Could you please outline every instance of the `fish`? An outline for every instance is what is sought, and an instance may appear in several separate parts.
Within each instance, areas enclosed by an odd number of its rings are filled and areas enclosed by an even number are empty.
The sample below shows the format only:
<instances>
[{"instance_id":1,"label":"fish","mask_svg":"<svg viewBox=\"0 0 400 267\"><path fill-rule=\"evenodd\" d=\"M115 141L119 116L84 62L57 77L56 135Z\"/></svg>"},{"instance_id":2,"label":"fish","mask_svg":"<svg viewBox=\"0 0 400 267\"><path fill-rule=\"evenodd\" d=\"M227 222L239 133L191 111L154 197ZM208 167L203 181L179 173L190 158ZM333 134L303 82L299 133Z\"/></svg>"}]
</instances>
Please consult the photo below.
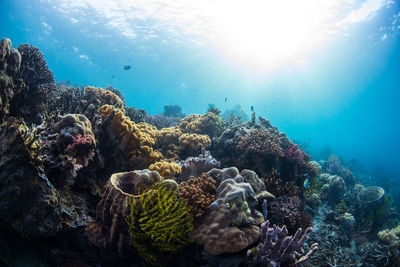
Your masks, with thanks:
<instances>
[{"instance_id":1,"label":"fish","mask_svg":"<svg viewBox=\"0 0 400 267\"><path fill-rule=\"evenodd\" d=\"M309 189L310 187L310 183L308 177L304 182L304 187L305 189Z\"/></svg>"},{"instance_id":2,"label":"fish","mask_svg":"<svg viewBox=\"0 0 400 267\"><path fill-rule=\"evenodd\" d=\"M129 70L133 67L130 65L126 65L122 68L125 70Z\"/></svg>"},{"instance_id":3,"label":"fish","mask_svg":"<svg viewBox=\"0 0 400 267\"><path fill-rule=\"evenodd\" d=\"M225 97L225 104L227 101L227 97Z\"/></svg>"},{"instance_id":4,"label":"fish","mask_svg":"<svg viewBox=\"0 0 400 267\"><path fill-rule=\"evenodd\" d=\"M254 112L254 108L255 107L251 106L251 111Z\"/></svg>"},{"instance_id":5,"label":"fish","mask_svg":"<svg viewBox=\"0 0 400 267\"><path fill-rule=\"evenodd\" d=\"M242 107L241 112L242 113L244 113L244 109Z\"/></svg>"}]
</instances>

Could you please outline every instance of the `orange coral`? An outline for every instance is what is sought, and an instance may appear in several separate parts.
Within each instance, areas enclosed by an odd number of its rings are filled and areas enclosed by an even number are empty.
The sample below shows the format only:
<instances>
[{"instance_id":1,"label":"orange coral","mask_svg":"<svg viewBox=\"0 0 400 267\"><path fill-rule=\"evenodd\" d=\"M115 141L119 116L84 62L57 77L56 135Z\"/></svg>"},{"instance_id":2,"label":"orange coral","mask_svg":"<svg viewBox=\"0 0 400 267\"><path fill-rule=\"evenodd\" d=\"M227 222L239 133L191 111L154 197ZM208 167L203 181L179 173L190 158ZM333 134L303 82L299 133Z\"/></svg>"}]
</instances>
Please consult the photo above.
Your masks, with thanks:
<instances>
[{"instance_id":1,"label":"orange coral","mask_svg":"<svg viewBox=\"0 0 400 267\"><path fill-rule=\"evenodd\" d=\"M99 99L102 103L103 104L109 104L114 106L124 111L124 106L123 102L119 96L112 92L108 90L101 88L99 88L88 86L84 88L84 93L92 96Z\"/></svg>"},{"instance_id":2,"label":"orange coral","mask_svg":"<svg viewBox=\"0 0 400 267\"><path fill-rule=\"evenodd\" d=\"M179 184L179 191L180 197L186 199L190 208L195 216L199 216L203 215L208 207L214 202L216 198L214 194L216 190L215 183L217 182L205 173L204 173L199 177L195 179L192 175L189 180Z\"/></svg>"},{"instance_id":3,"label":"orange coral","mask_svg":"<svg viewBox=\"0 0 400 267\"><path fill-rule=\"evenodd\" d=\"M148 169L152 171L156 171L162 176L167 179L174 179L175 181L175 175L180 175L182 170L180 166L174 162L171 162L161 161L150 165Z\"/></svg>"}]
</instances>

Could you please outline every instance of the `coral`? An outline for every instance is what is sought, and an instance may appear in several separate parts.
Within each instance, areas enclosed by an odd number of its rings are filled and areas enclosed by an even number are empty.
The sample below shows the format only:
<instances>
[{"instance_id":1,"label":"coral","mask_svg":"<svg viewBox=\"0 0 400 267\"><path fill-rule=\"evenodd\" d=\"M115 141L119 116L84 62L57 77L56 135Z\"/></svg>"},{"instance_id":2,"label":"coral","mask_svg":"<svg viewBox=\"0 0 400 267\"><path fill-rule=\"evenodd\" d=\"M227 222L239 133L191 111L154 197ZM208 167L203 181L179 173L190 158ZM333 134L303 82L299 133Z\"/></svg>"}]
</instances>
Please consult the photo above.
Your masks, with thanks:
<instances>
[{"instance_id":1,"label":"coral","mask_svg":"<svg viewBox=\"0 0 400 267\"><path fill-rule=\"evenodd\" d=\"M157 129L160 129L169 127L173 127L179 125L181 119L177 117L169 117L162 114L158 114L160 115L149 115L145 116L145 122L146 122L157 127Z\"/></svg>"},{"instance_id":2,"label":"coral","mask_svg":"<svg viewBox=\"0 0 400 267\"><path fill-rule=\"evenodd\" d=\"M105 117L105 121L102 122L104 127L108 130L109 135L112 140L117 140L119 144L119 149L124 153L126 157L129 157L131 163L135 168L146 167L162 158L162 154L160 152L154 151L152 147L155 143L156 130L153 126L143 123L136 124L123 114L123 112L111 105L104 105L99 110L99 114Z\"/></svg>"},{"instance_id":3,"label":"coral","mask_svg":"<svg viewBox=\"0 0 400 267\"><path fill-rule=\"evenodd\" d=\"M169 117L175 117L182 118L186 116L181 112L182 110L180 106L176 105L165 105L163 115Z\"/></svg>"},{"instance_id":4,"label":"coral","mask_svg":"<svg viewBox=\"0 0 400 267\"><path fill-rule=\"evenodd\" d=\"M286 196L280 196L276 200L269 203L269 215L271 221L275 224L281 225L286 224L290 232L294 231L297 227L301 226L301 200L296 196L292 197Z\"/></svg>"},{"instance_id":5,"label":"coral","mask_svg":"<svg viewBox=\"0 0 400 267\"><path fill-rule=\"evenodd\" d=\"M27 148L17 120L13 118L0 125L0 153L1 157L0 164L0 215L2 226L9 230L11 229L21 236L33 238L41 238L55 235L59 230L61 226L61 214L62 212L57 192L47 178L43 170L32 161L30 153Z\"/></svg>"},{"instance_id":6,"label":"coral","mask_svg":"<svg viewBox=\"0 0 400 267\"><path fill-rule=\"evenodd\" d=\"M136 123L145 122L152 124L154 124L148 121L147 120L147 112L143 109L137 109L133 107L126 107L125 110L125 115L130 118L130 120Z\"/></svg>"},{"instance_id":7,"label":"coral","mask_svg":"<svg viewBox=\"0 0 400 267\"><path fill-rule=\"evenodd\" d=\"M163 178L157 172L145 170L136 171L121 173L116 173L111 176L104 187L102 198L98 204L96 210L96 219L88 227L87 232L89 240L97 247L105 251L110 250L117 250L120 256L124 257L133 253L132 240L129 234L129 227L125 220L131 211L129 203L134 200L138 202L140 198L140 189L149 187L157 182L163 181Z\"/></svg>"},{"instance_id":8,"label":"coral","mask_svg":"<svg viewBox=\"0 0 400 267\"><path fill-rule=\"evenodd\" d=\"M272 193L273 195L277 197L286 195L291 196L295 196L299 190L299 188L292 182L284 181L281 179L279 174L276 169L272 169L271 173L265 178L265 184L267 189L268 187L268 191Z\"/></svg>"},{"instance_id":9,"label":"coral","mask_svg":"<svg viewBox=\"0 0 400 267\"><path fill-rule=\"evenodd\" d=\"M297 144L294 144L287 148L284 153L285 157L291 160L296 161L300 161L304 159L304 155L303 150L302 152Z\"/></svg>"},{"instance_id":10,"label":"coral","mask_svg":"<svg viewBox=\"0 0 400 267\"><path fill-rule=\"evenodd\" d=\"M173 162L160 161L150 165L149 168L149 170L154 171L156 171L162 176L166 179L176 179L175 177L180 175L182 171L180 166L177 164Z\"/></svg>"},{"instance_id":11,"label":"coral","mask_svg":"<svg viewBox=\"0 0 400 267\"><path fill-rule=\"evenodd\" d=\"M259 153L263 155L273 155L278 157L283 156L283 152L281 146L280 148L281 143L280 139L273 132L269 130L264 130L259 129L251 131L249 134L241 138L236 148L244 152L250 152L250 153L254 152Z\"/></svg>"},{"instance_id":12,"label":"coral","mask_svg":"<svg viewBox=\"0 0 400 267\"><path fill-rule=\"evenodd\" d=\"M203 173L207 172L212 169L220 166L220 162L211 156L211 153L203 148L201 150L201 154L197 157L188 157L186 160L177 162L179 166L180 166L182 170L182 174L180 175L179 180L183 181L188 180L190 176L194 176L196 178L200 176Z\"/></svg>"},{"instance_id":13,"label":"coral","mask_svg":"<svg viewBox=\"0 0 400 267\"><path fill-rule=\"evenodd\" d=\"M90 161L92 161L95 154L95 150L97 143L89 120L84 115L78 114L67 114L51 127L48 127L52 133L42 138L42 142L45 149L41 155L43 159L43 163L46 168L47 174L55 184L73 185L80 169L88 166Z\"/></svg>"},{"instance_id":14,"label":"coral","mask_svg":"<svg viewBox=\"0 0 400 267\"><path fill-rule=\"evenodd\" d=\"M378 235L379 239L385 244L392 248L398 249L400 246L400 225L396 226L398 227L388 230L390 229L386 229L379 232Z\"/></svg>"},{"instance_id":15,"label":"coral","mask_svg":"<svg viewBox=\"0 0 400 267\"><path fill-rule=\"evenodd\" d=\"M182 120L179 126L183 131L189 133L206 134L211 137L221 134L221 129L222 119L216 114L212 112L208 112L203 115L194 114L187 117Z\"/></svg>"},{"instance_id":16,"label":"coral","mask_svg":"<svg viewBox=\"0 0 400 267\"><path fill-rule=\"evenodd\" d=\"M179 160L179 153L181 149L179 145L179 138L182 134L182 133L178 127L172 127L168 128L163 128L159 131L158 131L156 139L156 146L157 150L160 150L166 159L171 160Z\"/></svg>"},{"instance_id":17,"label":"coral","mask_svg":"<svg viewBox=\"0 0 400 267\"><path fill-rule=\"evenodd\" d=\"M308 253L304 255L303 245L312 229L311 227L307 228L304 232L300 227L293 236L288 236L288 232L285 226L279 227L274 225L271 229L269 220L262 224L261 233L261 243L254 249L248 251L249 256L253 255L253 266L269 266L273 267L286 266L297 266L307 261L318 249L318 243L314 243Z\"/></svg>"},{"instance_id":18,"label":"coral","mask_svg":"<svg viewBox=\"0 0 400 267\"><path fill-rule=\"evenodd\" d=\"M225 204L212 209L210 211L203 219L190 235L190 237L198 244L204 246L204 250L211 255L220 255L226 253L236 253L242 250L257 241L259 237L259 228L255 225L243 227L231 226L231 220L225 215L229 212Z\"/></svg>"},{"instance_id":19,"label":"coral","mask_svg":"<svg viewBox=\"0 0 400 267\"><path fill-rule=\"evenodd\" d=\"M153 184L150 188L145 188L141 190L139 199L132 197L129 203L130 209L130 213L126 219L126 221L129 226L129 233L132 239L132 243L140 254L149 265L160 266L172 255L178 252L191 242L187 236L193 229L193 219L186 201L177 199L179 198L178 186L174 180L166 180L165 181Z\"/></svg>"},{"instance_id":20,"label":"coral","mask_svg":"<svg viewBox=\"0 0 400 267\"><path fill-rule=\"evenodd\" d=\"M0 124L4 121L9 112L10 106L10 102L14 94L14 90L16 85L14 81L13 76L16 74L14 73L19 71L21 62L21 56L17 49L11 49L11 40L7 38L3 38L0 42Z\"/></svg>"},{"instance_id":21,"label":"coral","mask_svg":"<svg viewBox=\"0 0 400 267\"><path fill-rule=\"evenodd\" d=\"M182 134L179 138L179 141L182 147L187 150L191 153L197 152L202 148L206 148L210 146L211 142L210 138L206 135L195 134L191 134L185 133L186 134Z\"/></svg>"},{"instance_id":22,"label":"coral","mask_svg":"<svg viewBox=\"0 0 400 267\"><path fill-rule=\"evenodd\" d=\"M101 88L91 87L93 86L88 86L84 88L84 94L88 95L88 96L99 100L101 106L107 104L112 105L117 108L123 110L121 111L125 112L124 108L124 104L120 97L114 93L112 91Z\"/></svg>"},{"instance_id":23,"label":"coral","mask_svg":"<svg viewBox=\"0 0 400 267\"><path fill-rule=\"evenodd\" d=\"M43 56L39 49L28 44L23 44L18 47L18 50L21 55L21 66L19 70L15 75L16 87L14 91L14 96L10 103L10 114L17 117L22 117L29 123L33 122L39 124L47 115L47 111L48 105L55 91L55 86L53 74L49 69Z\"/></svg>"},{"instance_id":24,"label":"coral","mask_svg":"<svg viewBox=\"0 0 400 267\"><path fill-rule=\"evenodd\" d=\"M204 173L197 178L191 176L189 180L179 184L179 191L180 197L187 200L189 207L196 218L203 215L208 207L216 200L215 193L216 189L215 184L215 180L208 176L208 175Z\"/></svg>"},{"instance_id":25,"label":"coral","mask_svg":"<svg viewBox=\"0 0 400 267\"><path fill-rule=\"evenodd\" d=\"M336 175L322 174L320 177L321 181L326 183L320 189L321 200L328 200L329 202L334 204L339 202L344 196L345 191L346 193L346 186L344 181L341 177Z\"/></svg>"}]
</instances>

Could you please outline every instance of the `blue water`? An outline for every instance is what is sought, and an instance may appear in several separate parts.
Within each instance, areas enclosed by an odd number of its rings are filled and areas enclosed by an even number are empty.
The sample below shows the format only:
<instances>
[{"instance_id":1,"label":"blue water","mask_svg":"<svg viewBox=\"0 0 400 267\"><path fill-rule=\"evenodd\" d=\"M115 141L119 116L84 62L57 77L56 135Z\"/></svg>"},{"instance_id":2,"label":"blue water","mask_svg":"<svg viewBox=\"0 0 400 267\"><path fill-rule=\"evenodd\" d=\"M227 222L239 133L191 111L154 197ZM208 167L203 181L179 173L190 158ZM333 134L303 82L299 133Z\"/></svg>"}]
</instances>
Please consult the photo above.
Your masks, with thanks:
<instances>
[{"instance_id":1,"label":"blue water","mask_svg":"<svg viewBox=\"0 0 400 267\"><path fill-rule=\"evenodd\" d=\"M2 36L10 38L15 46L24 43L29 43L40 48L57 81L69 81L75 85L114 86L123 92L128 105L146 109L149 114L162 114L164 104L179 104L186 114L205 112L210 102L223 111L239 104L245 113L250 116L252 105L257 114L268 118L279 130L287 133L290 138L306 145L309 152L317 158L324 147L329 146L333 152L348 160L354 159L364 167L364 171L377 175L375 171L379 166L394 178L399 177L400 147L400 111L399 107L400 85L400 1L350 1L334 13L339 19L331 23L329 35L321 44L294 59L285 60L282 64L271 65L267 68L257 67L259 63L268 63L268 59L255 57L246 62L246 52L238 58L226 52L230 47L216 44L209 40L213 27L201 28L210 18L193 15L171 5L154 1L138 1L135 8L129 7L129 1L46 1L2 0L0 12L0 31ZM231 9L229 4L215 16L212 12L215 5L211 1L205 11L211 13L210 17L222 17ZM237 21L245 23L253 18L242 15L240 8L234 14ZM158 7L153 9L140 8L140 4L151 6L150 2ZM268 36L271 26L258 34ZM290 18L284 18L295 26L298 21ZM340 23L346 17L354 19L350 22ZM247 5L256 5L260 1L250 1ZM132 65L130 70L123 70L124 65ZM275 23L278 30L284 20ZM281 45L290 44L290 30L288 40ZM290 1L286 1L290 12ZM270 49L266 41L265 50Z\"/></svg>"}]
</instances>

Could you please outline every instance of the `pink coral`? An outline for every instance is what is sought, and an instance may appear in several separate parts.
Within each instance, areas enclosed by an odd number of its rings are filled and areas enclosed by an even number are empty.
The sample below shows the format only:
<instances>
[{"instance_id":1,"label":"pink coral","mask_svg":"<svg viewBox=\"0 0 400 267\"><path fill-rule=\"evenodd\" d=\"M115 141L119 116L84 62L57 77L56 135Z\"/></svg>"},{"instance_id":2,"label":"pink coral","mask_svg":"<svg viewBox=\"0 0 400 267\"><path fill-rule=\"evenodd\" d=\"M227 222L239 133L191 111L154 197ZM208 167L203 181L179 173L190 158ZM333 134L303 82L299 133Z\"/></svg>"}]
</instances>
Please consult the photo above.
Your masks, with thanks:
<instances>
[{"instance_id":1,"label":"pink coral","mask_svg":"<svg viewBox=\"0 0 400 267\"><path fill-rule=\"evenodd\" d=\"M70 152L79 150L79 148L87 146L89 146L93 143L92 138L92 136L88 134L83 136L80 134L76 134L73 139L73 143L69 144L65 150L65 152Z\"/></svg>"},{"instance_id":2,"label":"pink coral","mask_svg":"<svg viewBox=\"0 0 400 267\"><path fill-rule=\"evenodd\" d=\"M300 161L304 159L304 152L300 150L299 146L296 144L293 145L289 147L285 150L285 157L292 160L296 161Z\"/></svg>"}]
</instances>

